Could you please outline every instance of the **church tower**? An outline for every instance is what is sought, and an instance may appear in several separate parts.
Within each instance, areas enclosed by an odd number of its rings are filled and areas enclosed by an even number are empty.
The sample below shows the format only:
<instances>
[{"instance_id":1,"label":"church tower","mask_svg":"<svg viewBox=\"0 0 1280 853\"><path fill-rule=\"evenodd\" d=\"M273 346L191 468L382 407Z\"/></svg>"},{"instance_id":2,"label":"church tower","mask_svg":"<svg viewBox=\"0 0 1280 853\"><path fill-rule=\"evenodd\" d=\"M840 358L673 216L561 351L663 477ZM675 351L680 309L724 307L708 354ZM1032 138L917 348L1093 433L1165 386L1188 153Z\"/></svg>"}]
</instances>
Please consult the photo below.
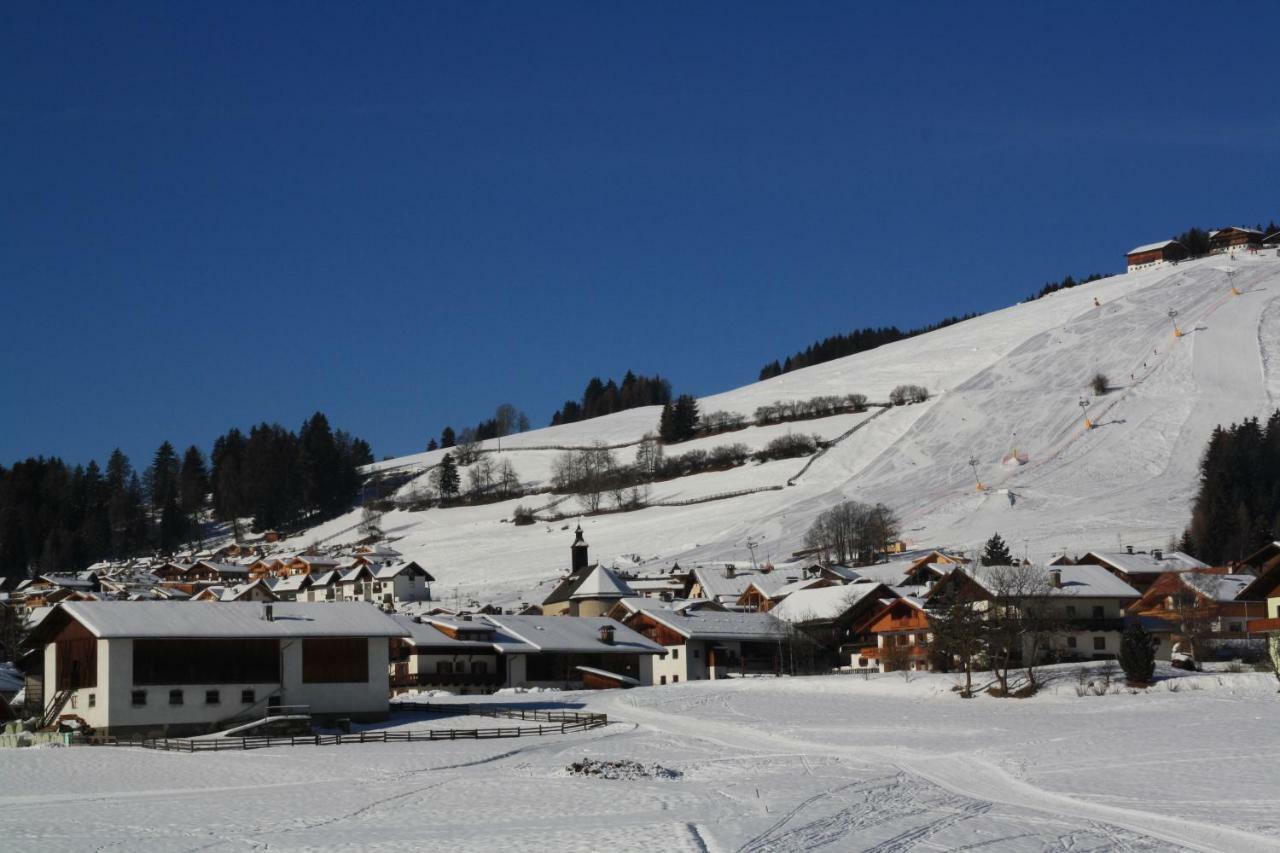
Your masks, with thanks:
<instances>
[{"instance_id":1,"label":"church tower","mask_svg":"<svg viewBox=\"0 0 1280 853\"><path fill-rule=\"evenodd\" d=\"M588 544L584 541L582 528L579 523L576 530L576 537L571 547L571 571L574 575L588 567Z\"/></svg>"}]
</instances>

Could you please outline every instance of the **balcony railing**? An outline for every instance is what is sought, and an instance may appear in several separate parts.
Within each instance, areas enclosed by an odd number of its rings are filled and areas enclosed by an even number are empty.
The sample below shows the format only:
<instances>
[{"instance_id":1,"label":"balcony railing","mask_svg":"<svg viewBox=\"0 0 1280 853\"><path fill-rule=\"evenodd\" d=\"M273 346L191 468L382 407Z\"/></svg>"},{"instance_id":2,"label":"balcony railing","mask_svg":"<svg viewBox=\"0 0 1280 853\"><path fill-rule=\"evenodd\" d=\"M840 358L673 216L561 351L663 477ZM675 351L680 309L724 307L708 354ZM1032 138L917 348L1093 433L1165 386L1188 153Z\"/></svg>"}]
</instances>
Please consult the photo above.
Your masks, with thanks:
<instances>
[{"instance_id":1,"label":"balcony railing","mask_svg":"<svg viewBox=\"0 0 1280 853\"><path fill-rule=\"evenodd\" d=\"M469 673L428 673L397 675L390 676L390 686L394 688L429 686L451 687L456 686L500 686L505 682L502 674L492 673L479 674Z\"/></svg>"}]
</instances>

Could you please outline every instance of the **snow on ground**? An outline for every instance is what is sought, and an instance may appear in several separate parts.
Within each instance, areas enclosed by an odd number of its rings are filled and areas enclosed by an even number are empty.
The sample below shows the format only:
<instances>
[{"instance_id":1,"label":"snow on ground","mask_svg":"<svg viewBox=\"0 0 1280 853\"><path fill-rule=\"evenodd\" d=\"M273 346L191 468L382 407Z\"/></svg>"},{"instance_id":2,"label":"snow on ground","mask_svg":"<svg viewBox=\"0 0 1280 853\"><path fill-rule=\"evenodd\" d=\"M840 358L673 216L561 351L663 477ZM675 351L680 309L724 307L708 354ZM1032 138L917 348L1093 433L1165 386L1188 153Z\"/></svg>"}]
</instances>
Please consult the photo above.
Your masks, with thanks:
<instances>
[{"instance_id":1,"label":"snow on ground","mask_svg":"<svg viewBox=\"0 0 1280 853\"><path fill-rule=\"evenodd\" d=\"M817 433L831 439L859 421L865 425L823 455L790 487L675 510L659 507L583 520L594 559L608 562L638 553L656 568L699 561L748 560L747 537L762 543L759 555L779 561L798 547L815 516L843 498L884 502L899 512L909 545L976 548L995 531L1034 558L1125 543L1160 548L1187 523L1201 453L1214 426L1270 413L1280 386L1280 258L1263 255L1208 258L1111 277L930 333L699 400L702 411L728 410L750 416L759 404L830 394L864 393L877 402L899 383L924 384L936 396L924 404L734 432L670 448L668 452L741 441L754 449L781 432ZM516 528L506 524L516 501L480 507L389 514L383 522L396 547L432 571L443 589L497 601L514 601L566 567L568 541L557 525ZM545 482L557 451L527 448L633 443L656 428L658 410L652 407L504 438L502 446L523 480ZM655 484L653 499L675 500L784 484L808 461L801 458ZM287 544L298 548L358 524L358 511L298 536ZM418 470L443 456L439 451L382 463L377 467ZM1097 397L1086 386L1097 371L1107 375L1112 390ZM1014 448L1030 457L1026 466L1007 467L1001 459ZM1086 432L1078 403L1084 396L1095 428ZM536 494L518 502L544 506L553 496ZM572 497L556 506L563 513L580 509ZM1173 338L1169 309L1186 335ZM976 491L971 456L986 490ZM341 542L361 535L354 528L331 541ZM625 461L635 453L630 445L615 451ZM1240 296L1229 295L1231 270Z\"/></svg>"},{"instance_id":2,"label":"snow on ground","mask_svg":"<svg viewBox=\"0 0 1280 853\"><path fill-rule=\"evenodd\" d=\"M954 675L839 676L704 682L622 691L489 697L507 704L580 706L610 714L609 727L584 733L512 740L290 747L234 753L175 754L120 748L29 749L0 751L0 833L5 849L56 851L419 850L694 850L1055 851L1280 850L1280 747L1275 738L1276 682L1261 674L1202 674L1177 678L1177 693L1162 684L1145 692L1076 696L1075 669L1063 667L1048 691L1028 700L960 699L951 691ZM636 762L676 771L680 776L609 779L573 776L565 768L583 759Z\"/></svg>"}]
</instances>

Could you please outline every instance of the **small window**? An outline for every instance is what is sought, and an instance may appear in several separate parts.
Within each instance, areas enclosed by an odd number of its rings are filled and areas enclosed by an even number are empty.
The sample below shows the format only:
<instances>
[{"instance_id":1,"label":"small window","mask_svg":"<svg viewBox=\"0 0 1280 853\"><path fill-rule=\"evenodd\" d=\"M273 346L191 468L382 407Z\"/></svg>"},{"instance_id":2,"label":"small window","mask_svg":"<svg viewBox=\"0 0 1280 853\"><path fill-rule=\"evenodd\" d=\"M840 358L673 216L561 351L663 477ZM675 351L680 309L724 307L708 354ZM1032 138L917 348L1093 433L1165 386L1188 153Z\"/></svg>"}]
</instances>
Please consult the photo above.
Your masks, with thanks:
<instances>
[{"instance_id":1,"label":"small window","mask_svg":"<svg viewBox=\"0 0 1280 853\"><path fill-rule=\"evenodd\" d=\"M244 689L241 693L241 703L247 705L253 705L256 701L255 691L251 689Z\"/></svg>"},{"instance_id":2,"label":"small window","mask_svg":"<svg viewBox=\"0 0 1280 853\"><path fill-rule=\"evenodd\" d=\"M438 661L436 665L436 670L437 674L453 674L453 665L451 661Z\"/></svg>"},{"instance_id":3,"label":"small window","mask_svg":"<svg viewBox=\"0 0 1280 853\"><path fill-rule=\"evenodd\" d=\"M1093 649L1096 651L1105 651L1106 647L1106 637L1093 637Z\"/></svg>"},{"instance_id":4,"label":"small window","mask_svg":"<svg viewBox=\"0 0 1280 853\"><path fill-rule=\"evenodd\" d=\"M74 709L78 708L78 695L72 692L70 703L71 707Z\"/></svg>"},{"instance_id":5,"label":"small window","mask_svg":"<svg viewBox=\"0 0 1280 853\"><path fill-rule=\"evenodd\" d=\"M89 693L87 699L89 708L93 708L96 707L96 693Z\"/></svg>"},{"instance_id":6,"label":"small window","mask_svg":"<svg viewBox=\"0 0 1280 853\"><path fill-rule=\"evenodd\" d=\"M663 675L664 676L660 676L660 685L666 685L667 683L667 676Z\"/></svg>"},{"instance_id":7,"label":"small window","mask_svg":"<svg viewBox=\"0 0 1280 853\"><path fill-rule=\"evenodd\" d=\"M220 690L206 690L205 703L208 705L216 705L220 704Z\"/></svg>"},{"instance_id":8,"label":"small window","mask_svg":"<svg viewBox=\"0 0 1280 853\"><path fill-rule=\"evenodd\" d=\"M1077 638L1073 636L1069 636L1067 639L1067 644L1068 648L1077 648Z\"/></svg>"},{"instance_id":9,"label":"small window","mask_svg":"<svg viewBox=\"0 0 1280 853\"><path fill-rule=\"evenodd\" d=\"M679 648L672 648L672 660L680 660L680 652Z\"/></svg>"},{"instance_id":10,"label":"small window","mask_svg":"<svg viewBox=\"0 0 1280 853\"><path fill-rule=\"evenodd\" d=\"M173 689L169 691L169 703L171 706L184 704L184 695L182 689Z\"/></svg>"},{"instance_id":11,"label":"small window","mask_svg":"<svg viewBox=\"0 0 1280 853\"><path fill-rule=\"evenodd\" d=\"M487 663L483 661L475 661L471 663L471 670L472 674L481 675L487 674Z\"/></svg>"},{"instance_id":12,"label":"small window","mask_svg":"<svg viewBox=\"0 0 1280 853\"><path fill-rule=\"evenodd\" d=\"M692 655L694 659L700 659L700 650L696 647L692 649Z\"/></svg>"},{"instance_id":13,"label":"small window","mask_svg":"<svg viewBox=\"0 0 1280 853\"><path fill-rule=\"evenodd\" d=\"M906 646L910 644L910 636L906 634L897 635L896 643L900 646Z\"/></svg>"},{"instance_id":14,"label":"small window","mask_svg":"<svg viewBox=\"0 0 1280 853\"><path fill-rule=\"evenodd\" d=\"M1092 609L1093 618L1098 619L1104 618L1105 614L1104 607L1100 605L1095 605Z\"/></svg>"},{"instance_id":15,"label":"small window","mask_svg":"<svg viewBox=\"0 0 1280 853\"><path fill-rule=\"evenodd\" d=\"M145 690L134 690L131 694L131 701L133 706L136 707L145 706L147 703L147 694Z\"/></svg>"},{"instance_id":16,"label":"small window","mask_svg":"<svg viewBox=\"0 0 1280 853\"><path fill-rule=\"evenodd\" d=\"M673 675L672 678L673 683L679 683L680 679L679 675Z\"/></svg>"},{"instance_id":17,"label":"small window","mask_svg":"<svg viewBox=\"0 0 1280 853\"><path fill-rule=\"evenodd\" d=\"M1243 633L1243 627L1242 623L1229 623L1228 628L1228 632L1239 633Z\"/></svg>"}]
</instances>

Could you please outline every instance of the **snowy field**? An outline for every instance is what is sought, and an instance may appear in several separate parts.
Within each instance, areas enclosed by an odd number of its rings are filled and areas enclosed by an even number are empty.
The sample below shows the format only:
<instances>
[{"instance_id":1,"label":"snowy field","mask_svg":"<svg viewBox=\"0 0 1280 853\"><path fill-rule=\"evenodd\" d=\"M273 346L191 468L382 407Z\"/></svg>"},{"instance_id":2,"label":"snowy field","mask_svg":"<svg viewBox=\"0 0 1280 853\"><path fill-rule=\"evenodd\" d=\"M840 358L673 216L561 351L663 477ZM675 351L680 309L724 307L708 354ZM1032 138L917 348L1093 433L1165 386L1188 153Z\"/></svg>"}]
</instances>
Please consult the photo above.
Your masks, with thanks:
<instances>
[{"instance_id":1,"label":"snowy field","mask_svg":"<svg viewBox=\"0 0 1280 853\"><path fill-rule=\"evenodd\" d=\"M857 392L881 402L898 383L922 383L936 396L925 404L739 431L668 448L668 454L740 441L754 449L787 430L833 438L859 422L864 425L797 476L808 459L785 460L654 484L651 499L674 501L764 487L784 488L685 507L659 507L583 519L594 561L659 568L702 561L748 560L747 537L761 543L759 557L781 561L799 546L815 516L844 498L886 503L898 512L911 545L973 549L998 530L1017 552L1036 557L1132 544L1141 548L1162 547L1185 526L1198 475L1197 464L1214 426L1270 413L1280 390L1280 259L1271 254L1233 258L1219 256L1107 278L924 335L701 399L701 410L752 414L762 403ZM505 523L517 503L538 507L552 499L546 494L486 506L390 513L381 522L396 548L432 572L443 595L507 603L535 598L566 565L568 539L560 524L517 528ZM658 409L647 408L504 438L501 450L527 484L545 483L558 450L532 449L608 442L622 462L634 458L633 443L656 428ZM291 539L286 548L354 540L360 513L356 511ZM439 461L442 450L378 464L415 471ZM1086 386L1097 371L1109 377L1110 391L1098 397ZM1028 456L1027 465L1008 467L1001 459L1014 448ZM1079 403L1084 395L1095 429L1085 431ZM1172 308L1185 335L1175 339L1168 313ZM556 508L572 514L578 507L571 497ZM976 491L971 456L986 490Z\"/></svg>"},{"instance_id":2,"label":"snowy field","mask_svg":"<svg viewBox=\"0 0 1280 853\"><path fill-rule=\"evenodd\" d=\"M0 848L18 851L372 851L447 850L1006 851L1280 850L1280 758L1275 681L1261 674L1191 674L1146 692L1077 696L1075 669L1061 668L1051 689L1028 700L958 699L949 675L842 676L702 682L618 692L491 697L541 707L555 702L609 713L609 727L580 734L513 740L289 748L193 755L106 748L47 748L0 751ZM585 759L636 761L677 771L677 778L585 778L567 773L568 764Z\"/></svg>"}]
</instances>

